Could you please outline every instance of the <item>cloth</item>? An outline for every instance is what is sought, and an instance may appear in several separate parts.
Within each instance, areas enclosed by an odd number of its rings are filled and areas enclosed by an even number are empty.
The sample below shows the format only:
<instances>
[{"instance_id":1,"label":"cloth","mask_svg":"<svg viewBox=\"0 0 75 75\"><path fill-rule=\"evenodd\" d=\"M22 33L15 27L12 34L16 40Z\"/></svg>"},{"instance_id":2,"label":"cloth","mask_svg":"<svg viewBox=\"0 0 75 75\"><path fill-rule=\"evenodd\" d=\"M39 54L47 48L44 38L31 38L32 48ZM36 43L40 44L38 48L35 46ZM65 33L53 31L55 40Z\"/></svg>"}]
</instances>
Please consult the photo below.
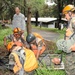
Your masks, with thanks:
<instances>
[{"instance_id":1,"label":"cloth","mask_svg":"<svg viewBox=\"0 0 75 75\"><path fill-rule=\"evenodd\" d=\"M68 28L70 28L71 32L74 33L73 26L75 26L75 17L72 17L70 21L69 20L69 24Z\"/></svg>"},{"instance_id":2,"label":"cloth","mask_svg":"<svg viewBox=\"0 0 75 75\"><path fill-rule=\"evenodd\" d=\"M6 40L7 38L8 40L16 42L17 41L22 42L21 38L17 39L18 38L15 38L13 34L9 34L11 35L6 36Z\"/></svg>"},{"instance_id":3,"label":"cloth","mask_svg":"<svg viewBox=\"0 0 75 75\"><path fill-rule=\"evenodd\" d=\"M12 25L13 25L13 29L17 27L22 28L20 29L25 31L26 29L25 16L21 13L18 14L20 15L15 14L13 18Z\"/></svg>"},{"instance_id":4,"label":"cloth","mask_svg":"<svg viewBox=\"0 0 75 75\"><path fill-rule=\"evenodd\" d=\"M41 47L45 45L43 41L41 39L37 38L36 37L36 42L38 50L41 50L43 48Z\"/></svg>"},{"instance_id":5,"label":"cloth","mask_svg":"<svg viewBox=\"0 0 75 75\"><path fill-rule=\"evenodd\" d=\"M38 38L36 38L36 43L35 44L31 44L30 46L32 51L34 52L35 56L37 56L38 52L40 56L46 49L45 43L40 39Z\"/></svg>"},{"instance_id":6,"label":"cloth","mask_svg":"<svg viewBox=\"0 0 75 75\"><path fill-rule=\"evenodd\" d=\"M25 58L26 56L25 56L25 50L22 47L19 47L17 46L15 49L12 50L12 53L9 55L9 67L11 70L14 70L15 73L17 72L15 71L16 69L18 70L18 73L19 75L24 75L24 67L23 66L24 66ZM14 53L16 53L17 55L16 57ZM17 60L17 56L18 56L19 60ZM19 66L22 65L22 68ZM14 55L13 54L14 54ZM19 62L19 63L18 63ZM15 67L16 67L16 68ZM15 69L14 69L15 68ZM18 69L19 68L19 69Z\"/></svg>"},{"instance_id":7,"label":"cloth","mask_svg":"<svg viewBox=\"0 0 75 75\"><path fill-rule=\"evenodd\" d=\"M66 51L65 62L65 67L66 75L75 75L75 52L74 52L71 50L69 50L72 45L75 44L75 35L71 37L71 40L70 38L67 40L59 40L57 43L58 49L60 49L64 51L65 53ZM70 28L71 32L74 33L75 32L74 28L75 26L75 17L72 17L69 22L68 28Z\"/></svg>"},{"instance_id":8,"label":"cloth","mask_svg":"<svg viewBox=\"0 0 75 75\"><path fill-rule=\"evenodd\" d=\"M22 37L18 39L15 38L13 34L9 34L11 35L6 36L6 39L10 41L17 42L15 41L22 42L28 49L29 47L28 43L22 38Z\"/></svg>"},{"instance_id":9,"label":"cloth","mask_svg":"<svg viewBox=\"0 0 75 75\"><path fill-rule=\"evenodd\" d=\"M75 52L71 52L71 53L66 54L65 59L66 57L65 62L65 70L67 75L75 75Z\"/></svg>"}]
</instances>

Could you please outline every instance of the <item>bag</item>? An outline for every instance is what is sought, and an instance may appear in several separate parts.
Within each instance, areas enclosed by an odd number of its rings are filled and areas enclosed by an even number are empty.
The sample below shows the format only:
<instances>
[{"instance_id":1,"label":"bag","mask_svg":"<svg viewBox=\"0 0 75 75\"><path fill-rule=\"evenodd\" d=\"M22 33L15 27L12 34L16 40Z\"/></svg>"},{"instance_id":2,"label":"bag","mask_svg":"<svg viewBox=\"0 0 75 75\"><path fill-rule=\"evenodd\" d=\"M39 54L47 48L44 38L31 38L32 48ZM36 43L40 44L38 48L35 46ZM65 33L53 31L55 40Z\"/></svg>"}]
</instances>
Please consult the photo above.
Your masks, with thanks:
<instances>
[{"instance_id":1,"label":"bag","mask_svg":"<svg viewBox=\"0 0 75 75\"><path fill-rule=\"evenodd\" d=\"M39 38L44 41L44 38L39 34L35 32L34 31L33 35L38 38Z\"/></svg>"},{"instance_id":2,"label":"bag","mask_svg":"<svg viewBox=\"0 0 75 75\"><path fill-rule=\"evenodd\" d=\"M36 69L38 67L38 63L36 58L33 52L33 51L30 50L25 48L26 58L24 65L24 70L27 72L29 72Z\"/></svg>"},{"instance_id":3,"label":"bag","mask_svg":"<svg viewBox=\"0 0 75 75\"><path fill-rule=\"evenodd\" d=\"M15 51L12 52L9 57L12 58L12 55L14 60L13 61L15 60L15 62L14 66L12 70L15 72L13 73L16 73L21 70L22 66L26 72L29 72L36 69L38 67L38 63L36 58L34 54L31 50L24 48L24 49L23 53L25 50L25 56L23 55L24 53L21 55L19 55L21 54ZM23 60L25 57L24 64L21 64L20 58L19 58L21 56ZM10 60L12 59L9 59L9 60L11 63L8 65L12 64L13 66L12 62ZM22 54L22 51L21 52Z\"/></svg>"}]
</instances>

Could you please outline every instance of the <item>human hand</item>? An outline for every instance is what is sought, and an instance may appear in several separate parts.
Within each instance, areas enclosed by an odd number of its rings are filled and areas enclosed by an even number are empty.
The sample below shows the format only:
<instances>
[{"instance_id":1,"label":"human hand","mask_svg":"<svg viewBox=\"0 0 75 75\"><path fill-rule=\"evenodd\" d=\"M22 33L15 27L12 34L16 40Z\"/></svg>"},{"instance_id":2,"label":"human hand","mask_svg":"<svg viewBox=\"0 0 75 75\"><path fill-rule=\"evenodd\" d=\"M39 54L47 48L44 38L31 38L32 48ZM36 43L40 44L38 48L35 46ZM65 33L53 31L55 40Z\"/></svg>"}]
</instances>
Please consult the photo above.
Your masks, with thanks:
<instances>
[{"instance_id":1,"label":"human hand","mask_svg":"<svg viewBox=\"0 0 75 75\"><path fill-rule=\"evenodd\" d=\"M18 41L17 41L15 42L14 43L14 44L21 47L22 46L24 45L20 42Z\"/></svg>"},{"instance_id":2,"label":"human hand","mask_svg":"<svg viewBox=\"0 0 75 75\"><path fill-rule=\"evenodd\" d=\"M70 49L70 50L75 51L75 44L71 46Z\"/></svg>"},{"instance_id":3,"label":"human hand","mask_svg":"<svg viewBox=\"0 0 75 75\"><path fill-rule=\"evenodd\" d=\"M60 63L60 59L55 57L55 58L52 59L52 61L54 64L59 65Z\"/></svg>"}]
</instances>

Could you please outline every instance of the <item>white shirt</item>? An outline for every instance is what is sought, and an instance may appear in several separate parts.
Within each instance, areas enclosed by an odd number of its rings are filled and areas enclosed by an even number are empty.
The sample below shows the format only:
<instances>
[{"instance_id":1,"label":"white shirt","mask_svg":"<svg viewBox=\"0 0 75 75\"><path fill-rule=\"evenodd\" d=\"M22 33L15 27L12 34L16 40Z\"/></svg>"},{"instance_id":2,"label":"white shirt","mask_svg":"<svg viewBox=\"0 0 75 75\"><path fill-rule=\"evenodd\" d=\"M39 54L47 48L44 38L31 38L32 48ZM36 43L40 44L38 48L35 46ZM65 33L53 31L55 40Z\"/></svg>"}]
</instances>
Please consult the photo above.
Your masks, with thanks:
<instances>
[{"instance_id":1,"label":"white shirt","mask_svg":"<svg viewBox=\"0 0 75 75\"><path fill-rule=\"evenodd\" d=\"M17 27L21 28L20 29L25 31L26 29L25 16L21 13L18 14L20 15L15 14L13 18L12 25L13 23L13 29Z\"/></svg>"}]
</instances>

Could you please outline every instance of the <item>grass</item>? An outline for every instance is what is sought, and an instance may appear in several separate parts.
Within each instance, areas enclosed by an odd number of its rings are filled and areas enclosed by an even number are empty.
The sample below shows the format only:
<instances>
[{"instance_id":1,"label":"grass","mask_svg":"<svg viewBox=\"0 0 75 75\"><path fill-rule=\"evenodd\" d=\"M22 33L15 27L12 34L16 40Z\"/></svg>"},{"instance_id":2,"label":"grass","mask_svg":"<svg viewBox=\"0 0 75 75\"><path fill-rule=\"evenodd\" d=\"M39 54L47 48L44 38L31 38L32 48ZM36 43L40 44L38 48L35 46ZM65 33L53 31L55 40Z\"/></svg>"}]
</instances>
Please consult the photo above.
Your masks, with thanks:
<instances>
[{"instance_id":1,"label":"grass","mask_svg":"<svg viewBox=\"0 0 75 75\"><path fill-rule=\"evenodd\" d=\"M35 75L66 75L65 72L66 71L60 70L49 70L45 68L41 69L37 69Z\"/></svg>"},{"instance_id":2,"label":"grass","mask_svg":"<svg viewBox=\"0 0 75 75\"><path fill-rule=\"evenodd\" d=\"M12 29L7 27L4 27L4 28L0 26L0 46L3 46L3 38L8 35L12 33Z\"/></svg>"}]
</instances>

